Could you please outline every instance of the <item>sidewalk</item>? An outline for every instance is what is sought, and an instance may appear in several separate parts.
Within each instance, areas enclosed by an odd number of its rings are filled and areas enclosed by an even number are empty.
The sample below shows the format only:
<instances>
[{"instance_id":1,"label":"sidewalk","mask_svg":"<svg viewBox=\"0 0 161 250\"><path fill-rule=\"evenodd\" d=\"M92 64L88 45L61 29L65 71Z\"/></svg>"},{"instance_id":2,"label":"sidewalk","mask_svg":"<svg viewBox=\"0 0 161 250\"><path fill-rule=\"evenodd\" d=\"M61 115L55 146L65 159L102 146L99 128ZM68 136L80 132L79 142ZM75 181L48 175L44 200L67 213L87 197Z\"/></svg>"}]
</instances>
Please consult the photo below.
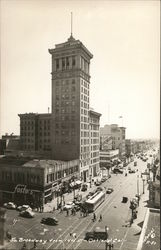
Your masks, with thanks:
<instances>
[{"instance_id":1,"label":"sidewalk","mask_svg":"<svg viewBox=\"0 0 161 250\"><path fill-rule=\"evenodd\" d=\"M94 185L94 181L91 186L91 189L90 187L90 183L86 183L88 186L87 191L79 191L77 188L75 191L75 197L78 194L82 195L82 199L85 198L88 193L96 189L98 187ZM53 211L54 206L56 211L57 207L57 199L59 199L59 203L60 201L60 196L59 198L54 198L50 203L46 203L44 206L44 212L49 212ZM70 202L74 200L74 191L70 192L72 193L65 193L64 196L65 203ZM94 180L95 181L101 177L97 176L93 178Z\"/></svg>"},{"instance_id":2,"label":"sidewalk","mask_svg":"<svg viewBox=\"0 0 161 250\"><path fill-rule=\"evenodd\" d=\"M125 233L124 241L119 249L122 250L126 249L127 250L135 250L137 247L140 236L146 213L148 206L149 194L149 190L147 190L148 186L148 184L146 184L145 187L145 193L143 194L141 194L141 196L138 209L137 217L132 224L131 227L129 227L126 234Z\"/></svg>"}]
</instances>

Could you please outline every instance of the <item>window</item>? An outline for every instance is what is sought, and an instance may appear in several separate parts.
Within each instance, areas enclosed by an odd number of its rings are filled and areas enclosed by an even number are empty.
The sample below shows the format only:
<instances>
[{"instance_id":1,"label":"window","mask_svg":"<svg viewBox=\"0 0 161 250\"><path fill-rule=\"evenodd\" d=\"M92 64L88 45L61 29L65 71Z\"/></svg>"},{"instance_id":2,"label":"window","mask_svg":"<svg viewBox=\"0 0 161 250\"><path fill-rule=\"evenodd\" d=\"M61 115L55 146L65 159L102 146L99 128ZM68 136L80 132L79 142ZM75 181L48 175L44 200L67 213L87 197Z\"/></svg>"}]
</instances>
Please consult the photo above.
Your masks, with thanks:
<instances>
[{"instance_id":1,"label":"window","mask_svg":"<svg viewBox=\"0 0 161 250\"><path fill-rule=\"evenodd\" d=\"M67 56L66 61L66 67L68 70L69 66L69 58Z\"/></svg>"},{"instance_id":2,"label":"window","mask_svg":"<svg viewBox=\"0 0 161 250\"><path fill-rule=\"evenodd\" d=\"M64 71L65 67L65 58L63 58L62 61L62 68Z\"/></svg>"},{"instance_id":3,"label":"window","mask_svg":"<svg viewBox=\"0 0 161 250\"><path fill-rule=\"evenodd\" d=\"M72 59L72 67L75 67L76 63L75 56L73 56Z\"/></svg>"},{"instance_id":4,"label":"window","mask_svg":"<svg viewBox=\"0 0 161 250\"><path fill-rule=\"evenodd\" d=\"M60 69L59 68L59 59L56 59L56 70Z\"/></svg>"}]
</instances>

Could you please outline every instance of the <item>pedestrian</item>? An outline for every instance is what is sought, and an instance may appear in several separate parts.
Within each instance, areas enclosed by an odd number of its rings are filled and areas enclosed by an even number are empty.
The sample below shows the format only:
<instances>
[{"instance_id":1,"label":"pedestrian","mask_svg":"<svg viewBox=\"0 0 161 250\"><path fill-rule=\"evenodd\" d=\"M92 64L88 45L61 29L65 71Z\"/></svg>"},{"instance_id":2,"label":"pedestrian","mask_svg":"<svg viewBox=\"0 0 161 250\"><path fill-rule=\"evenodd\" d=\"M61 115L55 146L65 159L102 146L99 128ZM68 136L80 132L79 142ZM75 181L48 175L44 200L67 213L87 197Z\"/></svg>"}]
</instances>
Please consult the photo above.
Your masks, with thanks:
<instances>
[{"instance_id":1,"label":"pedestrian","mask_svg":"<svg viewBox=\"0 0 161 250\"><path fill-rule=\"evenodd\" d=\"M129 224L130 228L133 222L133 217L131 217L130 222L130 226Z\"/></svg>"},{"instance_id":2,"label":"pedestrian","mask_svg":"<svg viewBox=\"0 0 161 250\"><path fill-rule=\"evenodd\" d=\"M22 250L26 250L27 248L26 247L26 243L25 241L21 249Z\"/></svg>"},{"instance_id":3,"label":"pedestrian","mask_svg":"<svg viewBox=\"0 0 161 250\"><path fill-rule=\"evenodd\" d=\"M102 215L100 214L99 222L103 221L102 220Z\"/></svg>"},{"instance_id":4,"label":"pedestrian","mask_svg":"<svg viewBox=\"0 0 161 250\"><path fill-rule=\"evenodd\" d=\"M96 221L96 215L97 214L93 213L93 222Z\"/></svg>"},{"instance_id":5,"label":"pedestrian","mask_svg":"<svg viewBox=\"0 0 161 250\"><path fill-rule=\"evenodd\" d=\"M111 250L113 248L113 244L111 243L109 243L108 246L109 246L109 250Z\"/></svg>"},{"instance_id":6,"label":"pedestrian","mask_svg":"<svg viewBox=\"0 0 161 250\"><path fill-rule=\"evenodd\" d=\"M37 247L36 241L34 241L34 249L38 248Z\"/></svg>"},{"instance_id":7,"label":"pedestrian","mask_svg":"<svg viewBox=\"0 0 161 250\"><path fill-rule=\"evenodd\" d=\"M67 217L69 214L69 210L67 208L66 213Z\"/></svg>"},{"instance_id":8,"label":"pedestrian","mask_svg":"<svg viewBox=\"0 0 161 250\"><path fill-rule=\"evenodd\" d=\"M44 206L42 206L42 212L44 212Z\"/></svg>"}]
</instances>

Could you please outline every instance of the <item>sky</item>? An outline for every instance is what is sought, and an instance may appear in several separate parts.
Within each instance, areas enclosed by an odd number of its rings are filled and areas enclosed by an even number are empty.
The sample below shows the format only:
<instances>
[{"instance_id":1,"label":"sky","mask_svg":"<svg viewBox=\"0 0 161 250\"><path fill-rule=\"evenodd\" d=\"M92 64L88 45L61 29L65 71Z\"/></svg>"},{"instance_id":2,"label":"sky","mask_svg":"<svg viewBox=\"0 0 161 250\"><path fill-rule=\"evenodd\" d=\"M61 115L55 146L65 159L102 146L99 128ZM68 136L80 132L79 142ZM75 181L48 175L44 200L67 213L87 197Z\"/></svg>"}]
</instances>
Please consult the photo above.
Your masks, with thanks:
<instances>
[{"instance_id":1,"label":"sky","mask_svg":"<svg viewBox=\"0 0 161 250\"><path fill-rule=\"evenodd\" d=\"M0 11L1 35L0 43L1 51L0 108L0 136L6 133L20 134L19 118L17 114L30 112L47 113L51 103L51 56L48 51L49 48L54 48L56 44L63 43L70 37L71 27L70 21L71 17L71 12L73 12L73 35L75 39L79 39L88 49L93 55L90 68L91 81L90 88L90 106L97 112L102 114L100 122L101 126L114 123L126 127L126 138L130 139L145 138L159 138L160 134L160 0L142 0L144 1L130 0L111 1L93 0L88 1L70 0L61 1L51 0L0 0L1 7Z\"/></svg>"}]
</instances>

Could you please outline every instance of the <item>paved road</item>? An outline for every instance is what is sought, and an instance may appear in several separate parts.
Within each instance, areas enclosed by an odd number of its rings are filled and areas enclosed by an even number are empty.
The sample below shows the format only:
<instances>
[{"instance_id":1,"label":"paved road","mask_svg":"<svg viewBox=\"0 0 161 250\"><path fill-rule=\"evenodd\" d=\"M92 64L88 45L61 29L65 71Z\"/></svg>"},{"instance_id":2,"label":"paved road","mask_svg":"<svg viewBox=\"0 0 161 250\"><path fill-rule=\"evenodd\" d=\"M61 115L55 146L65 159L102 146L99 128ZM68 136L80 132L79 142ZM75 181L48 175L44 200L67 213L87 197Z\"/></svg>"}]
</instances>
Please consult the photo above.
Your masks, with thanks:
<instances>
[{"instance_id":1,"label":"paved road","mask_svg":"<svg viewBox=\"0 0 161 250\"><path fill-rule=\"evenodd\" d=\"M106 195L105 201L97 208L96 212L97 218L101 213L104 221L100 222L92 222L92 213L86 217L80 217L79 211L76 216L71 215L66 217L66 212L60 213L56 210L53 214L49 213L36 213L35 218L30 219L18 217L18 211L11 210L7 210L7 216L6 227L11 233L13 238L11 242L8 243L7 249L20 249L23 244L22 240L31 241L33 242L27 242L28 249L32 248L34 239L37 240L38 249L97 249L95 248L105 249L105 243L95 242L88 243L90 242L83 241L85 232L97 227L105 228L106 225L109 229L109 237L114 243L114 249L124 250L127 249L132 250L136 248L139 237L139 235L134 236L135 232L137 235L139 228L137 227L130 228L126 226L131 216L131 211L129 207L130 200L126 203L121 203L122 196L126 196L130 199L134 197L137 192L137 176L139 176L139 192L143 193L142 181L140 178L141 173L145 170L147 163L137 159L138 165L137 167L139 171L134 174L129 174L126 178L124 174L112 174L112 176L109 180L102 184L102 186L114 188L114 192ZM59 225L55 226L48 226L40 223L42 217L52 216L51 215L56 217L59 221ZM76 233L76 240L71 234ZM128 166L133 166L133 161Z\"/></svg>"}]
</instances>

